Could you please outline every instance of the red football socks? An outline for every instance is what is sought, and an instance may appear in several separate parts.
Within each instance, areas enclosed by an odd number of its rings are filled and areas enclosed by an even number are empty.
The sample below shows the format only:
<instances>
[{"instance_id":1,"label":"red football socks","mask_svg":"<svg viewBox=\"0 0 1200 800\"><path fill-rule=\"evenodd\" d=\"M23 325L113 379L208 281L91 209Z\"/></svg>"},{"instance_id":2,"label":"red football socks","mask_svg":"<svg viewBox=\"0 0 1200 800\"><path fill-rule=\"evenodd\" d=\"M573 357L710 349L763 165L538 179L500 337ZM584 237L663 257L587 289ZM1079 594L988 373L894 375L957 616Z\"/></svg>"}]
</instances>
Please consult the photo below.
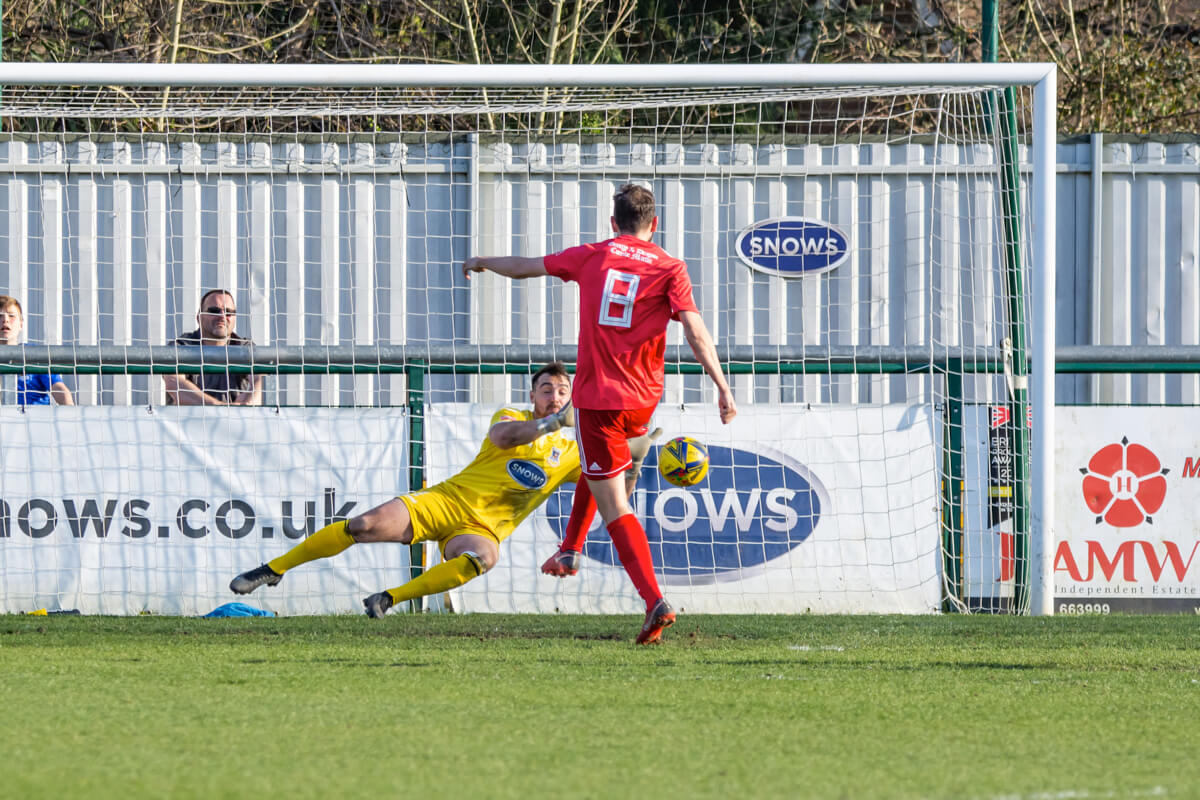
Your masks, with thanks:
<instances>
[{"instance_id":1,"label":"red football socks","mask_svg":"<svg viewBox=\"0 0 1200 800\"><path fill-rule=\"evenodd\" d=\"M608 524L607 529L623 566L648 608L657 602L662 596L654 574L650 549L644 529L634 514L629 513Z\"/></svg>"},{"instance_id":2,"label":"red football socks","mask_svg":"<svg viewBox=\"0 0 1200 800\"><path fill-rule=\"evenodd\" d=\"M592 495L586 478L581 477L577 484L573 499L571 512L560 550L581 552L589 529L596 513L597 507Z\"/></svg>"}]
</instances>

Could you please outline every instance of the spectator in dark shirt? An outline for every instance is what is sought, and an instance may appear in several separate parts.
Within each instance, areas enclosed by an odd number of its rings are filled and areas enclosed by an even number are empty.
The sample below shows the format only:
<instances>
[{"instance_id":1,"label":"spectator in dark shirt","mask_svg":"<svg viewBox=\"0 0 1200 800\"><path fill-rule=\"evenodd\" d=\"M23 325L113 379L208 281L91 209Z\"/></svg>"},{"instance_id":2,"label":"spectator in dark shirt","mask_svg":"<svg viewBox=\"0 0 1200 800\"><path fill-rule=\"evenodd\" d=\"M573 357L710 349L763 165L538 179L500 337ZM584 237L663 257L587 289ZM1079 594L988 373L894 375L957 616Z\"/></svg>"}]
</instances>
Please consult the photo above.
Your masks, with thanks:
<instances>
[{"instance_id":1,"label":"spectator in dark shirt","mask_svg":"<svg viewBox=\"0 0 1200 800\"><path fill-rule=\"evenodd\" d=\"M20 405L74 405L73 397L60 374L21 374L16 376L14 381L15 397L0 397L1 402L15 402ZM0 345L18 345L24 327L23 310L21 304L16 298L0 294ZM9 379L14 376L2 376Z\"/></svg>"},{"instance_id":2,"label":"spectator in dark shirt","mask_svg":"<svg viewBox=\"0 0 1200 800\"><path fill-rule=\"evenodd\" d=\"M227 371L209 372L188 375L180 374L165 376L165 382L169 404L188 405L262 405L263 376L259 375L233 374ZM223 289L214 289L202 294L197 319L199 326L196 330L182 335L170 343L175 345L246 346L253 343L234 332L236 312L236 306L233 296Z\"/></svg>"}]
</instances>

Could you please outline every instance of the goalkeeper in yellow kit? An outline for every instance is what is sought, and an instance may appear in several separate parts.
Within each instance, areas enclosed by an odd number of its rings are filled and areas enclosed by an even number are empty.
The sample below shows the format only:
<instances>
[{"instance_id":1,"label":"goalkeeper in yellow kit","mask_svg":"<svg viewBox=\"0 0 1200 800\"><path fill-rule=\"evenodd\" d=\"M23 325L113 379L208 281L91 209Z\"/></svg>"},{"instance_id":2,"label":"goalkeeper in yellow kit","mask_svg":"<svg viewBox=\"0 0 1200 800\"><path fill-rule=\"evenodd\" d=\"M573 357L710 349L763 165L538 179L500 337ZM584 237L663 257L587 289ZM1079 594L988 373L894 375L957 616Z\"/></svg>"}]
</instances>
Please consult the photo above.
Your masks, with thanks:
<instances>
[{"instance_id":1,"label":"goalkeeper in yellow kit","mask_svg":"<svg viewBox=\"0 0 1200 800\"><path fill-rule=\"evenodd\" d=\"M397 603L455 588L491 569L497 563L500 543L562 484L579 481L581 472L577 443L562 427L574 425L570 404L571 386L567 370L561 362L551 362L532 375L531 412L505 407L494 414L487 436L474 460L458 474L432 487L394 498L356 517L325 526L276 559L235 577L229 587L236 594L248 594L261 585L277 585L289 569L319 558L329 558L358 543L437 541L442 551L444 561L401 586L368 596L363 602L368 616L378 619ZM592 516L572 514L571 525L589 526Z\"/></svg>"}]
</instances>

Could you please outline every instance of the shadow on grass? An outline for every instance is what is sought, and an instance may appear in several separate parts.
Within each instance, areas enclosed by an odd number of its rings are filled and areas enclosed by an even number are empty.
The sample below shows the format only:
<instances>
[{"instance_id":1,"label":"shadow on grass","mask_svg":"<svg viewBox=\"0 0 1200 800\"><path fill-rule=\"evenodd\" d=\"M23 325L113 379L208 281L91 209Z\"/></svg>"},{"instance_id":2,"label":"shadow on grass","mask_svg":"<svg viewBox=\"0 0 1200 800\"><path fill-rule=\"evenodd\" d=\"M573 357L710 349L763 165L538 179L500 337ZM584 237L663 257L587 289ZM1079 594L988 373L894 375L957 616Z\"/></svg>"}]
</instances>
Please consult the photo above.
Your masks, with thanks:
<instances>
[{"instance_id":1,"label":"shadow on grass","mask_svg":"<svg viewBox=\"0 0 1200 800\"><path fill-rule=\"evenodd\" d=\"M263 659L242 659L241 663L247 665L259 665L264 664L275 666L282 664L335 665L357 668L393 668L397 667L414 668L441 667L446 665L440 663L428 662L397 662L367 661L351 658L285 658Z\"/></svg>"},{"instance_id":2,"label":"shadow on grass","mask_svg":"<svg viewBox=\"0 0 1200 800\"><path fill-rule=\"evenodd\" d=\"M822 662L822 666L857 670L868 668L899 672L917 672L931 669L968 670L1029 671L1058 669L1057 665L1044 663L1040 664L985 661L925 661L904 663L900 664L877 660L856 660L854 661L834 661Z\"/></svg>"},{"instance_id":3,"label":"shadow on grass","mask_svg":"<svg viewBox=\"0 0 1200 800\"><path fill-rule=\"evenodd\" d=\"M895 672L918 672L933 669L960 670L988 670L1011 671L1056 670L1059 665L1047 663L1022 663L987 661L923 661L898 663L880 659L792 658L767 658L737 659L703 658L700 663L715 666L740 667L808 667L824 670L849 670L860 671L866 669Z\"/></svg>"}]
</instances>

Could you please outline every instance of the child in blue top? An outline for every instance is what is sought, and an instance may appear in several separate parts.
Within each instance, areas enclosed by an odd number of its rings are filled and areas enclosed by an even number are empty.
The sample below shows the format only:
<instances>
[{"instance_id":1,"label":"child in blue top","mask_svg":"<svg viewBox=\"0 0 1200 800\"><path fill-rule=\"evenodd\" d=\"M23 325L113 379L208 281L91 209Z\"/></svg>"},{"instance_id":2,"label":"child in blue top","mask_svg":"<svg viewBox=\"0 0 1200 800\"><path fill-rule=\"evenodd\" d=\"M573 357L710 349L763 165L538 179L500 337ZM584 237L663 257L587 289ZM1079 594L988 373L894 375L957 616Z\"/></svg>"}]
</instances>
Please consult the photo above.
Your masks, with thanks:
<instances>
[{"instance_id":1,"label":"child in blue top","mask_svg":"<svg viewBox=\"0 0 1200 800\"><path fill-rule=\"evenodd\" d=\"M74 405L72 394L60 374L23 374L16 377L16 402L21 405ZM23 311L18 299L5 295L0 295L0 344L11 345L18 345L23 326Z\"/></svg>"}]
</instances>

